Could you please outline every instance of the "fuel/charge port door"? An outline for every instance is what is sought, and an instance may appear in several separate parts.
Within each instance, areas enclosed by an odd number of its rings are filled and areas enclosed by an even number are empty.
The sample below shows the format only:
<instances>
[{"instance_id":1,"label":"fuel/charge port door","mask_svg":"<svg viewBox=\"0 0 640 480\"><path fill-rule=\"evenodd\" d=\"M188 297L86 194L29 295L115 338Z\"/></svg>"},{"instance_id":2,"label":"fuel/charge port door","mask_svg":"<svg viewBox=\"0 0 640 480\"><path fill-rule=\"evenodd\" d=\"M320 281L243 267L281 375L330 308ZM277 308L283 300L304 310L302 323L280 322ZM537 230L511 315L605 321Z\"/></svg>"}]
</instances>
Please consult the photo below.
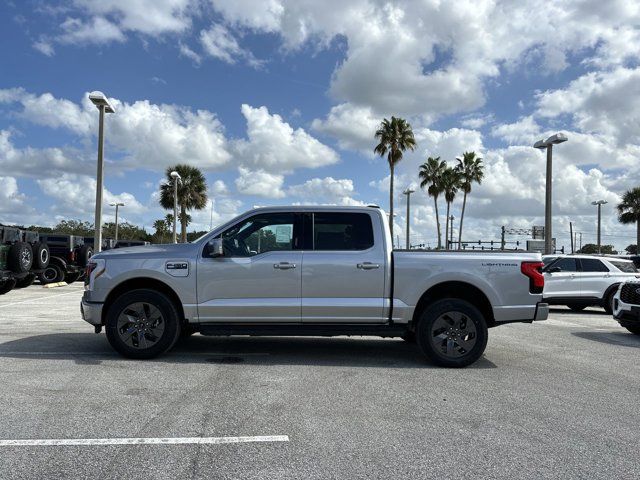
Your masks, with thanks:
<instances>
[{"instance_id":1,"label":"fuel/charge port door","mask_svg":"<svg viewBox=\"0 0 640 480\"><path fill-rule=\"evenodd\" d=\"M175 261L167 261L165 264L165 272L172 276L177 277L187 277L189 274L189 262L182 260Z\"/></svg>"}]
</instances>

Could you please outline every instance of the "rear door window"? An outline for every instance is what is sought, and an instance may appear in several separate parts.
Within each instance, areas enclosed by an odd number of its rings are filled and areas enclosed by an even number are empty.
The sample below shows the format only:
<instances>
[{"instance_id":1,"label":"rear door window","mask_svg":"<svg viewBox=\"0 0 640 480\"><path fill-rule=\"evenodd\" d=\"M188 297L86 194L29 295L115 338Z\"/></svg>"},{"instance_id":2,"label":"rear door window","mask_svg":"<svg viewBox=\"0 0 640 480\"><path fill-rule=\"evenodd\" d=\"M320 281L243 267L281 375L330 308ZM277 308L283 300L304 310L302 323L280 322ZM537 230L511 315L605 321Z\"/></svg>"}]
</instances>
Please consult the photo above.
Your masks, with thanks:
<instances>
[{"instance_id":1,"label":"rear door window","mask_svg":"<svg viewBox=\"0 0 640 480\"><path fill-rule=\"evenodd\" d=\"M601 272L609 272L608 268L601 260L597 259L590 259L582 258L580 260L582 271L586 273Z\"/></svg>"},{"instance_id":2,"label":"rear door window","mask_svg":"<svg viewBox=\"0 0 640 480\"><path fill-rule=\"evenodd\" d=\"M334 251L341 250L345 251L364 250L371 248L374 243L373 229L370 215L363 213L337 212L320 212L313 215L313 249L317 251L322 250Z\"/></svg>"}]
</instances>

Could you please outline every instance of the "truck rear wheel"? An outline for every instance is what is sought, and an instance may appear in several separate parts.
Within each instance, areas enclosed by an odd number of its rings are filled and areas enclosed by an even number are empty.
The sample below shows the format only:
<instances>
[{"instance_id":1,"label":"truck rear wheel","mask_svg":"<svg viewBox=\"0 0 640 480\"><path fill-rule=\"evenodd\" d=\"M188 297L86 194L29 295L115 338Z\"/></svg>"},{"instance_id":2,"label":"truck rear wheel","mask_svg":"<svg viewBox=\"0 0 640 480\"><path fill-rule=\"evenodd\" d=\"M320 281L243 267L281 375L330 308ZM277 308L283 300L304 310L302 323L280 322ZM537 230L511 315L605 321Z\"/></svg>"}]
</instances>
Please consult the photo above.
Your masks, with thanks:
<instances>
[{"instance_id":1,"label":"truck rear wheel","mask_svg":"<svg viewBox=\"0 0 640 480\"><path fill-rule=\"evenodd\" d=\"M488 336L488 330L485 318L477 308L467 301L452 298L440 300L430 305L422 312L416 331L417 342L425 356L434 363L441 366L458 368L468 366L480 358L486 347Z\"/></svg>"},{"instance_id":2,"label":"truck rear wheel","mask_svg":"<svg viewBox=\"0 0 640 480\"><path fill-rule=\"evenodd\" d=\"M163 294L154 290L140 289L125 293L116 299L108 309L106 317L106 335L111 346L123 356L136 359L147 359L155 357L171 349L180 336L180 322L179 315L172 301Z\"/></svg>"}]
</instances>

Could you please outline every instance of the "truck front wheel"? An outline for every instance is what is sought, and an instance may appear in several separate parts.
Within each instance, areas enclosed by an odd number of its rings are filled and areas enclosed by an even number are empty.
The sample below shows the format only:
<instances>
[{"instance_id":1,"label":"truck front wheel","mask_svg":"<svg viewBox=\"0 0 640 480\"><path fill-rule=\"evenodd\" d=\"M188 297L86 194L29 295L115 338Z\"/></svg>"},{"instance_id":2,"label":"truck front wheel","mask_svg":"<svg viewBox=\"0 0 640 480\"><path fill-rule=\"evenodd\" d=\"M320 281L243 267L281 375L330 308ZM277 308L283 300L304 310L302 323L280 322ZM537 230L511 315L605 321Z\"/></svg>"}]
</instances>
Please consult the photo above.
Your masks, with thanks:
<instances>
[{"instance_id":1,"label":"truck front wheel","mask_svg":"<svg viewBox=\"0 0 640 480\"><path fill-rule=\"evenodd\" d=\"M176 342L180 335L180 324L179 315L172 301L163 294L154 290L141 289L124 293L113 302L108 309L106 317L106 332L107 338L112 347L125 357L137 359L147 359L155 357L169 350Z\"/></svg>"},{"instance_id":2,"label":"truck front wheel","mask_svg":"<svg viewBox=\"0 0 640 480\"><path fill-rule=\"evenodd\" d=\"M467 301L452 298L440 300L430 305L422 312L416 331L417 342L425 356L434 363L441 366L458 368L467 366L475 362L483 353L486 347L488 336L488 330L485 318L477 308Z\"/></svg>"}]
</instances>

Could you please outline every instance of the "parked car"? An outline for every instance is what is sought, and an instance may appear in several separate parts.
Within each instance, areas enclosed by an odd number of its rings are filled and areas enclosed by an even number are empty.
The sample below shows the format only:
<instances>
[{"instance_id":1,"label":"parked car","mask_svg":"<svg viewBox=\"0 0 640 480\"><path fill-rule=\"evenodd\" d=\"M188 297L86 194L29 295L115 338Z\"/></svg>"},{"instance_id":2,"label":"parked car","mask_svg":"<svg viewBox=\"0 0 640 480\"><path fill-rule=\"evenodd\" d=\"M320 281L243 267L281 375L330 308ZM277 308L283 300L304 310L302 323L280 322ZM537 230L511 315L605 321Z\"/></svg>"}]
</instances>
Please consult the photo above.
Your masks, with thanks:
<instances>
[{"instance_id":1,"label":"parked car","mask_svg":"<svg viewBox=\"0 0 640 480\"><path fill-rule=\"evenodd\" d=\"M574 311L580 311L589 306L599 306L604 308L607 313L611 314L613 307L613 298L620 284L640 276L636 267L631 261L612 257L585 255L554 255L555 260L547 263L543 270L545 278L544 301L552 305L565 305Z\"/></svg>"},{"instance_id":2,"label":"parked car","mask_svg":"<svg viewBox=\"0 0 640 480\"><path fill-rule=\"evenodd\" d=\"M41 274L48 265L49 259L49 251L46 243L41 242L37 232L25 231L17 227L0 225L0 294L7 292L14 288L23 288L32 284L37 275Z\"/></svg>"},{"instance_id":3,"label":"parked car","mask_svg":"<svg viewBox=\"0 0 640 480\"><path fill-rule=\"evenodd\" d=\"M119 240L116 244L114 248L124 248L136 246L141 246L150 245L150 242L146 241L130 240Z\"/></svg>"},{"instance_id":4,"label":"parked car","mask_svg":"<svg viewBox=\"0 0 640 480\"><path fill-rule=\"evenodd\" d=\"M636 267L636 268L640 269L640 255L618 255L617 258L625 259L630 260L633 262Z\"/></svg>"},{"instance_id":5,"label":"parked car","mask_svg":"<svg viewBox=\"0 0 640 480\"><path fill-rule=\"evenodd\" d=\"M91 245L86 245L82 237L71 235L52 233L54 234L41 234L41 238L45 241L49 247L51 256L49 265L42 273L39 277L40 281L44 284L64 281L68 283L72 283L79 279L84 272L86 266L93 253L93 249Z\"/></svg>"},{"instance_id":6,"label":"parked car","mask_svg":"<svg viewBox=\"0 0 640 480\"><path fill-rule=\"evenodd\" d=\"M640 282L636 281L632 282L626 282L620 285L614 297L613 310L614 318L619 322L621 326L625 328L635 335L640 335Z\"/></svg>"},{"instance_id":7,"label":"parked car","mask_svg":"<svg viewBox=\"0 0 640 480\"><path fill-rule=\"evenodd\" d=\"M104 325L111 346L126 357L151 358L170 350L181 334L196 332L206 335L302 335L313 336L372 335L416 341L424 354L436 364L459 368L475 362L485 350L489 328L512 322L529 322L547 319L548 305L542 302L544 278L540 271L542 265L540 253L393 251L386 213L375 207L276 207L251 210L191 243L117 249L95 255L89 263L81 307L83 318L100 332Z\"/></svg>"}]
</instances>

